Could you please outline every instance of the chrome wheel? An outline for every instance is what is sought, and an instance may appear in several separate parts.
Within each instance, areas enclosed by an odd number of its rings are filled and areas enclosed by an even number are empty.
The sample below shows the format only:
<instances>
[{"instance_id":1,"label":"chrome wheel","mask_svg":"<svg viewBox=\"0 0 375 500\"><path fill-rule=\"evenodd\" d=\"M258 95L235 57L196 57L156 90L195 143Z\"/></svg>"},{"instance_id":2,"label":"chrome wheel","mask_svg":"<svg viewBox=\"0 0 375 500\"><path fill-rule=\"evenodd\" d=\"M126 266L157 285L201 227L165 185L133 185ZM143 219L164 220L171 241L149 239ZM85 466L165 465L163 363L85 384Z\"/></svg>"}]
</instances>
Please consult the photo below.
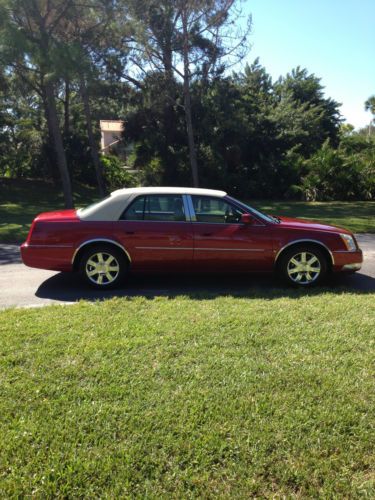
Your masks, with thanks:
<instances>
[{"instance_id":1,"label":"chrome wheel","mask_svg":"<svg viewBox=\"0 0 375 500\"><path fill-rule=\"evenodd\" d=\"M86 262L85 268L85 272L87 277L93 284L98 285L104 286L112 284L117 278L120 272L120 266L118 261L115 256L109 253L105 252L96 252L89 257Z\"/></svg>"},{"instance_id":2,"label":"chrome wheel","mask_svg":"<svg viewBox=\"0 0 375 500\"><path fill-rule=\"evenodd\" d=\"M322 270L321 263L318 257L314 254L306 251L302 251L297 253L290 258L287 265L287 271L289 279L295 283L301 285L308 285L314 282L318 279L320 275Z\"/></svg>"}]
</instances>

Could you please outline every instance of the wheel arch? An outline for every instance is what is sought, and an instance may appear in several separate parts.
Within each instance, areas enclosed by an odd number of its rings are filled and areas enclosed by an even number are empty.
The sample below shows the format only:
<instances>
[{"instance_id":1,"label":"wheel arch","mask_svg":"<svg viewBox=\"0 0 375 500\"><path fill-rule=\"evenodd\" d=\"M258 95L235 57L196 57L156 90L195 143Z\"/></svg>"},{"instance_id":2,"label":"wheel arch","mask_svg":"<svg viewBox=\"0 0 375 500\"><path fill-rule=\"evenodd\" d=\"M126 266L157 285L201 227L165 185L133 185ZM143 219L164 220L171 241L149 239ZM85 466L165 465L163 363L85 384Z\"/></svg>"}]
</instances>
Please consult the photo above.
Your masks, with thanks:
<instances>
[{"instance_id":1,"label":"wheel arch","mask_svg":"<svg viewBox=\"0 0 375 500\"><path fill-rule=\"evenodd\" d=\"M295 240L288 243L281 248L277 253L274 262L274 267L277 268L282 256L287 251L293 248L294 246L297 247L301 245L306 244L317 247L323 252L327 259L327 263L330 269L334 266L334 258L333 254L329 248L325 244L318 240L310 239L298 239L300 240Z\"/></svg>"},{"instance_id":2,"label":"wheel arch","mask_svg":"<svg viewBox=\"0 0 375 500\"><path fill-rule=\"evenodd\" d=\"M79 267L80 260L83 254L88 248L96 245L97 244L103 243L114 246L122 251L126 258L130 266L131 263L131 259L130 255L124 246L114 240L109 239L105 238L95 238L82 242L77 248L74 252L71 263L72 263L72 267L73 271L78 271Z\"/></svg>"}]
</instances>

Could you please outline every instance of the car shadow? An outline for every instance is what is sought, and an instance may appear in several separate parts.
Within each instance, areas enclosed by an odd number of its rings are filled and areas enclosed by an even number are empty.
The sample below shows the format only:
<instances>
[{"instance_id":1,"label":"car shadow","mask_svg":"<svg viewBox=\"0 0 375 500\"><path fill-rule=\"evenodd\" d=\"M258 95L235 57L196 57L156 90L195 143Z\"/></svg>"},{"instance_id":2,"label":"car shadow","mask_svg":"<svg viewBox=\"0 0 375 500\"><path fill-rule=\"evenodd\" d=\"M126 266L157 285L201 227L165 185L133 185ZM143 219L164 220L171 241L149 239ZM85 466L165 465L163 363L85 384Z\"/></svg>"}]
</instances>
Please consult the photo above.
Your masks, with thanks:
<instances>
[{"instance_id":1,"label":"car shadow","mask_svg":"<svg viewBox=\"0 0 375 500\"><path fill-rule=\"evenodd\" d=\"M261 298L270 299L284 297L297 298L304 294L315 295L329 292L334 293L350 292L355 293L373 293L375 289L375 278L362 274L331 276L325 285L307 290L288 287L284 285L272 275L247 274L237 275L150 275L130 275L122 287L114 290L107 291L92 289L82 282L77 274L65 273L60 273L51 277L42 283L37 290L35 295L40 298L71 302L82 300L95 301L108 299L114 297L145 297L151 299L158 297L165 297L172 298L183 295L196 300L211 299L221 296L229 296L247 298Z\"/></svg>"}]
</instances>

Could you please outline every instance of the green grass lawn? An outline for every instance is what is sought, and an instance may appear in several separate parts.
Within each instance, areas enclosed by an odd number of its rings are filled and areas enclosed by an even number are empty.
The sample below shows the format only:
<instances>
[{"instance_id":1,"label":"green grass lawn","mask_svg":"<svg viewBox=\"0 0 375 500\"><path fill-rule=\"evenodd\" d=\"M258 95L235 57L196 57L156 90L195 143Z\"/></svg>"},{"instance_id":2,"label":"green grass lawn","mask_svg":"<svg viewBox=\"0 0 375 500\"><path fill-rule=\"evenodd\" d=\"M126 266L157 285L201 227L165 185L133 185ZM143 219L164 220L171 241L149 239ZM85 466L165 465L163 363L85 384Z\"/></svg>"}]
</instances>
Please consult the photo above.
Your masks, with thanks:
<instances>
[{"instance_id":1,"label":"green grass lawn","mask_svg":"<svg viewBox=\"0 0 375 500\"><path fill-rule=\"evenodd\" d=\"M20 243L25 240L32 220L40 212L64 208L62 192L50 184L38 181L0 179L0 243ZM345 227L355 232L375 232L375 202L335 202L323 203L291 202L257 201L253 203L250 199L249 204L254 206L267 213L311 219ZM75 190L75 202L77 207L84 206L97 199L97 192L92 188L78 186Z\"/></svg>"},{"instance_id":2,"label":"green grass lawn","mask_svg":"<svg viewBox=\"0 0 375 500\"><path fill-rule=\"evenodd\" d=\"M281 290L253 290L239 296L209 296L112 299L105 302L22 310L8 310L0 313L0 498L245 498L254 497L291 498L375 498L374 294L348 292Z\"/></svg>"}]
</instances>

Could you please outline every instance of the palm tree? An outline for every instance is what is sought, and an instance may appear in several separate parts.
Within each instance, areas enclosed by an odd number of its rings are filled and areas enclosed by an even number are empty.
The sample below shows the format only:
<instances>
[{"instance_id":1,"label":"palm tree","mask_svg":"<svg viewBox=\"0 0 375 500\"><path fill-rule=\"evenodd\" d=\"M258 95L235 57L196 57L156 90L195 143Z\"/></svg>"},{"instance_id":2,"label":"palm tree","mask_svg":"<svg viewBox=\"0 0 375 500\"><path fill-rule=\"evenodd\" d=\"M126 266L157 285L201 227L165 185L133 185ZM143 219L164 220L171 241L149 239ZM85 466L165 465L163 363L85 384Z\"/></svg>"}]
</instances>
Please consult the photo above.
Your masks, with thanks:
<instances>
[{"instance_id":1,"label":"palm tree","mask_svg":"<svg viewBox=\"0 0 375 500\"><path fill-rule=\"evenodd\" d=\"M375 95L371 95L365 102L365 109L366 111L370 111L373 116L373 120L371 121L375 122Z\"/></svg>"}]
</instances>

